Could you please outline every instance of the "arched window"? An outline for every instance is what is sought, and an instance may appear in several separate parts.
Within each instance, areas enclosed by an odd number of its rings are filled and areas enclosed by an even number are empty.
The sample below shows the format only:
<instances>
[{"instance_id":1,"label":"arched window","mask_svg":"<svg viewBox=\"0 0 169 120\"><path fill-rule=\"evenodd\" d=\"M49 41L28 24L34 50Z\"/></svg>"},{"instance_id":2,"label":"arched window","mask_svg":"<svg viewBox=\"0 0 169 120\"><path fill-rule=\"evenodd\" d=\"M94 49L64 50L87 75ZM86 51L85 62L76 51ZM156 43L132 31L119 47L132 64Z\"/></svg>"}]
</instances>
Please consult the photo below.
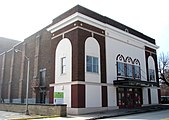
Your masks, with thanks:
<instances>
[{"instance_id":1,"label":"arched window","mask_svg":"<svg viewBox=\"0 0 169 120\"><path fill-rule=\"evenodd\" d=\"M119 54L116 58L117 64L117 75L120 76L124 77L125 75L125 66L124 62L125 64L125 60L123 56L124 55Z\"/></svg>"},{"instance_id":2,"label":"arched window","mask_svg":"<svg viewBox=\"0 0 169 120\"><path fill-rule=\"evenodd\" d=\"M133 69L132 62L133 64L132 59L132 58L128 56L127 58L126 56L126 77L128 77L132 78L133 76Z\"/></svg>"},{"instance_id":3,"label":"arched window","mask_svg":"<svg viewBox=\"0 0 169 120\"><path fill-rule=\"evenodd\" d=\"M65 82L69 82L71 81L72 67L72 45L69 39L67 38L63 38L58 44L56 48L55 55L55 83L59 83L64 81ZM66 77L67 79L64 78Z\"/></svg>"},{"instance_id":4,"label":"arched window","mask_svg":"<svg viewBox=\"0 0 169 120\"><path fill-rule=\"evenodd\" d=\"M156 73L155 70L155 64L154 60L152 56L149 56L148 59L148 71L149 77L149 81L155 81L156 80L155 73Z\"/></svg>"},{"instance_id":5,"label":"arched window","mask_svg":"<svg viewBox=\"0 0 169 120\"><path fill-rule=\"evenodd\" d=\"M99 73L100 73L99 64L100 66L99 58L100 60L100 48L99 44L96 39L92 37L88 37L85 42L85 55L86 59L85 57L86 61L86 72Z\"/></svg>"},{"instance_id":6,"label":"arched window","mask_svg":"<svg viewBox=\"0 0 169 120\"><path fill-rule=\"evenodd\" d=\"M125 59L123 55L119 54L118 54L116 58L117 66L117 76L123 78L135 79L139 79L140 81L141 77L141 72L140 63L138 59L136 59L132 60L132 58L128 56L127 56Z\"/></svg>"},{"instance_id":7,"label":"arched window","mask_svg":"<svg viewBox=\"0 0 169 120\"><path fill-rule=\"evenodd\" d=\"M138 59L134 59L133 63L134 69L134 78L136 79L140 79L141 78L141 74L140 63Z\"/></svg>"}]
</instances>

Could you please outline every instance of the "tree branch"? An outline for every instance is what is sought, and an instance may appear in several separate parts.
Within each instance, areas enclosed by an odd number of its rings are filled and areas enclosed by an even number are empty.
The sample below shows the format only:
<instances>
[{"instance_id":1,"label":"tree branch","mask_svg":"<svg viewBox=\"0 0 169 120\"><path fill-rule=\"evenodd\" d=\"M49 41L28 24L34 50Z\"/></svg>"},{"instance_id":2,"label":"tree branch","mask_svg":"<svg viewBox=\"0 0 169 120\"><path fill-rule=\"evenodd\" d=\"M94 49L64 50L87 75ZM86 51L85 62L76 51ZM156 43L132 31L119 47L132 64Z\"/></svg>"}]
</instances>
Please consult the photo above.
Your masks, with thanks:
<instances>
[{"instance_id":1,"label":"tree branch","mask_svg":"<svg viewBox=\"0 0 169 120\"><path fill-rule=\"evenodd\" d=\"M166 85L168 85L169 87L169 81L168 83L164 75L164 74L161 73L161 75L160 79L164 81Z\"/></svg>"}]
</instances>

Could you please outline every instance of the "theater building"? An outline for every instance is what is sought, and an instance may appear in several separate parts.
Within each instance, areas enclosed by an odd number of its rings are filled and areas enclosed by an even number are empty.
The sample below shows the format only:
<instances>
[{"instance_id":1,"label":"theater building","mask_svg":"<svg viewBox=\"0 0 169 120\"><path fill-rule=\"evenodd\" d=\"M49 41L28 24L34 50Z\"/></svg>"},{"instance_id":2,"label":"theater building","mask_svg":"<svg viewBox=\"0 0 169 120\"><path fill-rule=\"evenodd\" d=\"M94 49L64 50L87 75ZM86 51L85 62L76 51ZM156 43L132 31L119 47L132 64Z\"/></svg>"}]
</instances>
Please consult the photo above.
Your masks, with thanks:
<instances>
[{"instance_id":1,"label":"theater building","mask_svg":"<svg viewBox=\"0 0 169 120\"><path fill-rule=\"evenodd\" d=\"M0 95L4 102L11 103L25 103L26 71L27 63L25 56L30 57L30 78L29 99L29 103L62 104L62 103L67 104L68 113L77 114L100 111L111 109L130 108L138 107L155 104L159 104L160 95L159 82L158 78L157 57L156 50L158 47L153 39L125 25L78 5L54 19L52 23L26 39L21 43L15 46L8 51L1 54L0 57L0 74L1 90ZM16 53L14 49L19 49L22 53Z\"/></svg>"}]
</instances>

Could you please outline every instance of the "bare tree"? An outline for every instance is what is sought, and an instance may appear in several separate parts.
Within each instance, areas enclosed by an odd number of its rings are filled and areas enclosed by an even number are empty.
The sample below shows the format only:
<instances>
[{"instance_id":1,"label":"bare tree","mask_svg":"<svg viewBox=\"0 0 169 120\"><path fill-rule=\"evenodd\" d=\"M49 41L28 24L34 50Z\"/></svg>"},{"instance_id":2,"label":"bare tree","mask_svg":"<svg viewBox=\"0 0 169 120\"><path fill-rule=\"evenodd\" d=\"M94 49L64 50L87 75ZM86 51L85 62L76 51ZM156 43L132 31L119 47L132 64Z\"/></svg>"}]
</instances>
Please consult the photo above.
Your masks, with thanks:
<instances>
[{"instance_id":1,"label":"bare tree","mask_svg":"<svg viewBox=\"0 0 169 120\"><path fill-rule=\"evenodd\" d=\"M159 68L160 76L160 80L162 80L161 83L164 83L169 86L169 52L166 54L165 55L163 51L161 54L160 52L159 61Z\"/></svg>"}]
</instances>

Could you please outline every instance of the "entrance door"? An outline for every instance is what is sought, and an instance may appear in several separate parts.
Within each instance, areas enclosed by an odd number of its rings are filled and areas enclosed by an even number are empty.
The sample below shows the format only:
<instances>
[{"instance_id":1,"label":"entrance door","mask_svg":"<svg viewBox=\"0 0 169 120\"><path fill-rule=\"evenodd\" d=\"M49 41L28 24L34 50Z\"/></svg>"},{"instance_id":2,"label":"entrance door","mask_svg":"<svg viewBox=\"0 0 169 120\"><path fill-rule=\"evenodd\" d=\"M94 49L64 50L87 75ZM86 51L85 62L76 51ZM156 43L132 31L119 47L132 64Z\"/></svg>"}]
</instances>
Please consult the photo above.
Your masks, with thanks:
<instances>
[{"instance_id":1,"label":"entrance door","mask_svg":"<svg viewBox=\"0 0 169 120\"><path fill-rule=\"evenodd\" d=\"M126 94L125 107L128 108L133 108L133 104L134 106L133 101L133 89L131 88L126 88Z\"/></svg>"},{"instance_id":2,"label":"entrance door","mask_svg":"<svg viewBox=\"0 0 169 120\"><path fill-rule=\"evenodd\" d=\"M133 96L134 94L133 98L134 102L134 107L141 107L141 97L142 99L141 94L141 89L133 89Z\"/></svg>"},{"instance_id":3,"label":"entrance door","mask_svg":"<svg viewBox=\"0 0 169 120\"><path fill-rule=\"evenodd\" d=\"M125 99L124 88L118 88L118 104L119 108L125 108Z\"/></svg>"},{"instance_id":4,"label":"entrance door","mask_svg":"<svg viewBox=\"0 0 169 120\"><path fill-rule=\"evenodd\" d=\"M46 96L44 92L40 92L40 103L45 104L45 98Z\"/></svg>"},{"instance_id":5,"label":"entrance door","mask_svg":"<svg viewBox=\"0 0 169 120\"><path fill-rule=\"evenodd\" d=\"M140 88L117 88L117 99L118 103L117 103L120 109L121 108L128 108L141 107L142 101L142 93Z\"/></svg>"}]
</instances>

